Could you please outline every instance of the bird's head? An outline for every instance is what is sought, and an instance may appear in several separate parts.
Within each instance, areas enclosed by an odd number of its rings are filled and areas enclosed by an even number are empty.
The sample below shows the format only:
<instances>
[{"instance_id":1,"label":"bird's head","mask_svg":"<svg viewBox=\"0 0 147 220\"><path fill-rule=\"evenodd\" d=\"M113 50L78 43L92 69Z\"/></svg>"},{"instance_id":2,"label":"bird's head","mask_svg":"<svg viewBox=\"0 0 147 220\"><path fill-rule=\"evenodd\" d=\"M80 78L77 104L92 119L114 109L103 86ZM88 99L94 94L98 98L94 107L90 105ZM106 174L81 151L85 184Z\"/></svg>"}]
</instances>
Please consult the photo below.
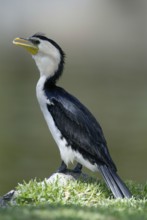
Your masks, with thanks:
<instances>
[{"instance_id":1,"label":"bird's head","mask_svg":"<svg viewBox=\"0 0 147 220\"><path fill-rule=\"evenodd\" d=\"M13 41L14 44L20 46L24 48L29 52L30 52L35 61L38 68L40 72L41 76L43 75L47 77L52 77L58 73L59 76L63 70L64 60L64 53L60 46L57 43L50 39L45 36L45 35L37 33L37 34L34 35L28 38L15 38Z\"/></svg>"}]
</instances>

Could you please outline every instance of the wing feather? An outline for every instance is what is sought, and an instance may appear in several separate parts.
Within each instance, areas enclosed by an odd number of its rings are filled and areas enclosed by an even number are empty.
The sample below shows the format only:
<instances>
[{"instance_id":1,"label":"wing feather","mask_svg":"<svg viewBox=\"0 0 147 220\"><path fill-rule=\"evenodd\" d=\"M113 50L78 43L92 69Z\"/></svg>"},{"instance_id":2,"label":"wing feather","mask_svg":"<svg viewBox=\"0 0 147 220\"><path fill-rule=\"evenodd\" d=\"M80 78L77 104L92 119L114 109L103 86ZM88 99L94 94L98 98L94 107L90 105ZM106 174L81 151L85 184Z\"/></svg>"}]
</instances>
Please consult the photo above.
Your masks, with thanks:
<instances>
[{"instance_id":1,"label":"wing feather","mask_svg":"<svg viewBox=\"0 0 147 220\"><path fill-rule=\"evenodd\" d=\"M80 152L93 163L106 164L110 166L115 170L117 170L111 158L108 150L106 141L104 137L103 132L98 122L85 106L84 106L73 96L68 93L63 89L59 87L55 87L57 88L53 90L50 89L46 94L52 104L47 105L48 109L52 116L54 120L56 125L61 132L63 137L67 140L68 145L72 146L75 150Z\"/></svg>"}]
</instances>

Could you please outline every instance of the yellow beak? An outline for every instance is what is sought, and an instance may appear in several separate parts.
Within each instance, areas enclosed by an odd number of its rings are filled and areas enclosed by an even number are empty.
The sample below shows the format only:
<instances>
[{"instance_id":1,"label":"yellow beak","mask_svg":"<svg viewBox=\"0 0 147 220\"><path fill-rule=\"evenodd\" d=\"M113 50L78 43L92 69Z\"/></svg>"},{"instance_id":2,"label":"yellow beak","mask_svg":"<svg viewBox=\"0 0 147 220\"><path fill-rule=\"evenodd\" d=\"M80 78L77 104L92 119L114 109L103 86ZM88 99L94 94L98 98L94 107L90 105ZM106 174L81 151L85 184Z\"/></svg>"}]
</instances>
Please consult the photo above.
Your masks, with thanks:
<instances>
[{"instance_id":1,"label":"yellow beak","mask_svg":"<svg viewBox=\"0 0 147 220\"><path fill-rule=\"evenodd\" d=\"M29 52L33 55L37 54L39 49L36 44L35 46L29 39L20 38L16 38L13 40L13 44L23 47Z\"/></svg>"}]
</instances>

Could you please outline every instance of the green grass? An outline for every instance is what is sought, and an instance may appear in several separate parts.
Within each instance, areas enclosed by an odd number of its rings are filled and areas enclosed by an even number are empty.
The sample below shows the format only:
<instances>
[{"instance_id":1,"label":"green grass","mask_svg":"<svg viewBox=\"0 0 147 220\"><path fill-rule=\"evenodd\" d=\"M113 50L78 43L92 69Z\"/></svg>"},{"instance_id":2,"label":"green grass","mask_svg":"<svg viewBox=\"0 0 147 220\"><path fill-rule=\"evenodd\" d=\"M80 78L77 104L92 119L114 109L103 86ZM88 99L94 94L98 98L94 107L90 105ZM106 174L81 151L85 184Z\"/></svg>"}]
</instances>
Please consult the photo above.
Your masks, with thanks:
<instances>
[{"instance_id":1,"label":"green grass","mask_svg":"<svg viewBox=\"0 0 147 220\"><path fill-rule=\"evenodd\" d=\"M36 180L32 180L28 183L19 184L16 189L19 192L15 200L15 203L11 203L9 207L1 208L0 213L0 219L5 220L31 220L29 219L42 220L53 219L59 220L63 219L72 220L76 219L79 220L108 220L131 220L129 219L138 220L143 220L147 219L147 184L139 184L131 182L126 183L129 188L133 194L133 198L129 199L113 199L111 194L108 190L103 182L95 179L90 179L87 181L71 181L66 184L61 186L58 181L52 184L47 184L45 180L43 185Z\"/></svg>"}]
</instances>

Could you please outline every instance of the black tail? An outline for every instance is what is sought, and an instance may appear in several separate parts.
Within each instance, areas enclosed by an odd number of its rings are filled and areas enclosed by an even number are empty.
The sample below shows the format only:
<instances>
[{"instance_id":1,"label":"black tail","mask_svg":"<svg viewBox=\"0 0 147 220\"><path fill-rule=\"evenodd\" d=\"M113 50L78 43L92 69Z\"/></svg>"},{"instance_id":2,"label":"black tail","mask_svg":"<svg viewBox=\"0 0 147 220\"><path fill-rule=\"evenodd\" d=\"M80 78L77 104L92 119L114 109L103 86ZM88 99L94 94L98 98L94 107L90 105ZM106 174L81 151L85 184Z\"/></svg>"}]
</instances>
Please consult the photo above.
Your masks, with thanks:
<instances>
[{"instance_id":1,"label":"black tail","mask_svg":"<svg viewBox=\"0 0 147 220\"><path fill-rule=\"evenodd\" d=\"M99 171L100 171L108 187L112 192L115 198L131 198L132 196L130 192L127 187L117 174L115 171L105 165L100 165L99 167Z\"/></svg>"}]
</instances>

